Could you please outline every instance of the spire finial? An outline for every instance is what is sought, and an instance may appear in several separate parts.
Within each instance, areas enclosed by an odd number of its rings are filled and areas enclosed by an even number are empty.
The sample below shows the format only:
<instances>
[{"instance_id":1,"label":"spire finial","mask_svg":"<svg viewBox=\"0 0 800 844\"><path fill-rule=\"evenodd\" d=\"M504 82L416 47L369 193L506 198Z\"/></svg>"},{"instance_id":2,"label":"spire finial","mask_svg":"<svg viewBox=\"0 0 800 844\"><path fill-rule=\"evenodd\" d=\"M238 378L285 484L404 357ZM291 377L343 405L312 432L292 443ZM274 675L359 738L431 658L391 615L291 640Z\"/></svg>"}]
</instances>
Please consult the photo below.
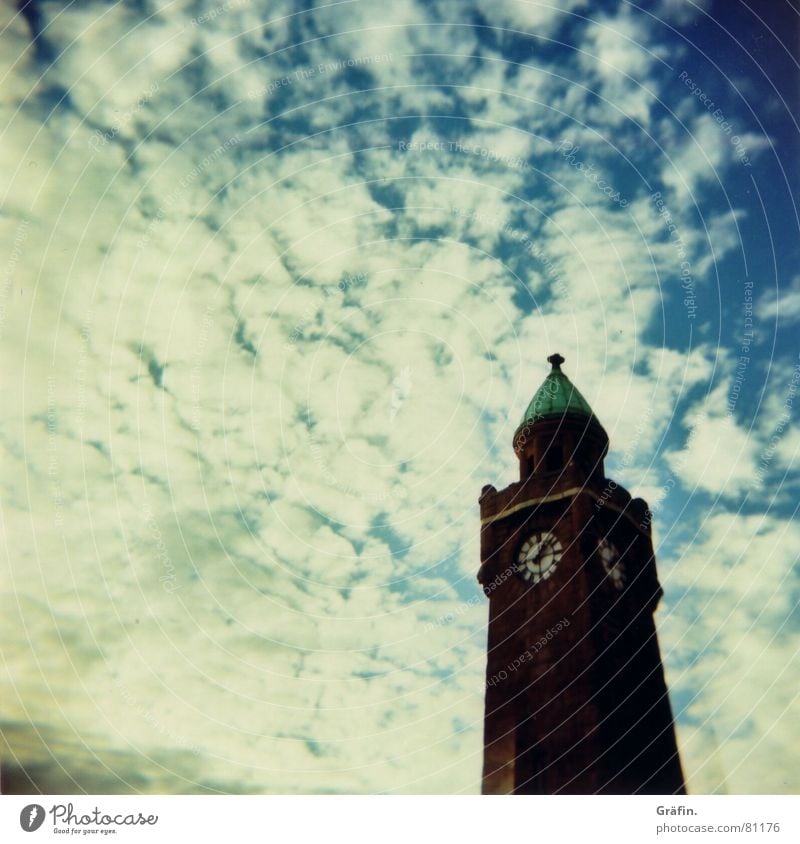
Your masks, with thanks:
<instances>
[{"instance_id":1,"label":"spire finial","mask_svg":"<svg viewBox=\"0 0 800 844\"><path fill-rule=\"evenodd\" d=\"M553 371L560 371L560 365L566 361L558 352L554 354L549 356L547 360L552 366Z\"/></svg>"}]
</instances>

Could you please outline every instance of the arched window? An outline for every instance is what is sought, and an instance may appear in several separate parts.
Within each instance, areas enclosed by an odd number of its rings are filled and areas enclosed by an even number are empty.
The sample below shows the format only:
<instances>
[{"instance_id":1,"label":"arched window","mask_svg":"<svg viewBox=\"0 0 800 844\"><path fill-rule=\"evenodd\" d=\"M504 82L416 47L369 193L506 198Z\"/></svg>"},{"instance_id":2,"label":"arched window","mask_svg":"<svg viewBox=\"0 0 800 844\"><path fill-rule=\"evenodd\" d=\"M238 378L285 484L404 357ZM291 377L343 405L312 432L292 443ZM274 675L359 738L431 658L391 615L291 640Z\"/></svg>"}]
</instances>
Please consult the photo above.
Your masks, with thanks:
<instances>
[{"instance_id":1,"label":"arched window","mask_svg":"<svg viewBox=\"0 0 800 844\"><path fill-rule=\"evenodd\" d=\"M546 472L560 471L564 467L563 454L563 450L560 444L553 442L548 447L543 457L543 465Z\"/></svg>"}]
</instances>

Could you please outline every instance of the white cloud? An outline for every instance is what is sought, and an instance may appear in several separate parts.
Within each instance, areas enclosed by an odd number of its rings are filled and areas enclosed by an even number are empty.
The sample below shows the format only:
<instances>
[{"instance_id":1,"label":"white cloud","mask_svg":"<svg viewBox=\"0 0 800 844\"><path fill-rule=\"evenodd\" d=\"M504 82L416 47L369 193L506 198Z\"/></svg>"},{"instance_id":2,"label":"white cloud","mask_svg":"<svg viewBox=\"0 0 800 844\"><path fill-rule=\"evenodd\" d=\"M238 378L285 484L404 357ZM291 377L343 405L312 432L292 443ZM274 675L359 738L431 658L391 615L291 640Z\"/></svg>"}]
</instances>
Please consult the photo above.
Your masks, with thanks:
<instances>
[{"instance_id":1,"label":"white cloud","mask_svg":"<svg viewBox=\"0 0 800 844\"><path fill-rule=\"evenodd\" d=\"M598 119L612 125L619 125L627 118L643 126L648 124L650 107L656 96L647 83L656 59L648 44L650 30L626 10L614 16L606 16L592 20L587 28L580 58L581 67L591 80L593 92L605 99L601 108L593 108L591 124L595 124Z\"/></svg>"},{"instance_id":2,"label":"white cloud","mask_svg":"<svg viewBox=\"0 0 800 844\"><path fill-rule=\"evenodd\" d=\"M777 321L779 325L791 325L800 321L800 276L795 276L788 288L763 293L756 304L756 314L761 320Z\"/></svg>"},{"instance_id":3,"label":"white cloud","mask_svg":"<svg viewBox=\"0 0 800 844\"><path fill-rule=\"evenodd\" d=\"M690 409L684 417L684 424L689 432L683 449L666 453L665 458L670 468L688 490L702 490L728 498L737 498L750 488L756 477L758 450L758 440L749 432L737 424L736 417L728 412L733 393L731 379L715 389L699 404Z\"/></svg>"},{"instance_id":4,"label":"white cloud","mask_svg":"<svg viewBox=\"0 0 800 844\"><path fill-rule=\"evenodd\" d=\"M676 0L661 0L654 13L662 20L680 26L685 26L698 18L702 20L704 12L708 11L712 4L712 0Z\"/></svg>"},{"instance_id":5,"label":"white cloud","mask_svg":"<svg viewBox=\"0 0 800 844\"><path fill-rule=\"evenodd\" d=\"M702 186L720 182L723 171L732 161L732 153L719 127L710 114L700 114L687 128L687 135L667 154L668 160L664 162L661 176L664 184L675 192L678 201L688 201L697 202L698 192Z\"/></svg>"},{"instance_id":6,"label":"white cloud","mask_svg":"<svg viewBox=\"0 0 800 844\"><path fill-rule=\"evenodd\" d=\"M541 3L536 0L515 0L502 4L493 3L488 0L480 0L475 5L494 26L514 28L531 35L549 34L567 21L576 19L573 13L586 9L586 0L565 0L556 7L548 3ZM455 2L441 5L447 11L458 7Z\"/></svg>"},{"instance_id":7,"label":"white cloud","mask_svg":"<svg viewBox=\"0 0 800 844\"><path fill-rule=\"evenodd\" d=\"M669 618L661 627L662 649L673 664L687 659L689 667L681 673L672 672L673 693L682 699L692 699L687 713L692 723L700 728L700 736L692 736L690 727L682 731L684 766L689 773L689 788L696 792L719 790L735 793L789 793L798 789L791 749L781 737L797 705L797 690L793 678L796 668L799 641L795 628L787 622L796 605L799 590L796 551L800 537L795 526L771 515L743 516L733 511L706 517L696 537L686 546L666 579L666 587L684 592L680 601L669 609Z\"/></svg>"}]
</instances>

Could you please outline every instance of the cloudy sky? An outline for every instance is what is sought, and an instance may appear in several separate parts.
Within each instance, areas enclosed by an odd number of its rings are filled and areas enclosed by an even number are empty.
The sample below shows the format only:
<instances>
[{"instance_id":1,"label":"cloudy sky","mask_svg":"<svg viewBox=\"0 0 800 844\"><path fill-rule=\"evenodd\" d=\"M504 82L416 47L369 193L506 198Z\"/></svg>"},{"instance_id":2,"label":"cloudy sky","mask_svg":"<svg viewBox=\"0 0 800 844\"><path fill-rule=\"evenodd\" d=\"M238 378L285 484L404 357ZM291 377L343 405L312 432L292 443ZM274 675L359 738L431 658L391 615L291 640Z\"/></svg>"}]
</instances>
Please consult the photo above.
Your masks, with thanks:
<instances>
[{"instance_id":1,"label":"cloudy sky","mask_svg":"<svg viewBox=\"0 0 800 844\"><path fill-rule=\"evenodd\" d=\"M0 761L26 769L41 788L61 791L475 793L480 791L486 604L478 588L478 492L515 480L512 434L554 350L611 435L608 474L651 503L664 598L657 619L685 772L691 792L795 792L800 790L800 754L796 742L800 637L797 501L800 281L798 257L798 14L794 0L749 1L413 0L294 3L283 0L85 2L0 6L0 333L3 350L0 597Z\"/></svg>"}]
</instances>

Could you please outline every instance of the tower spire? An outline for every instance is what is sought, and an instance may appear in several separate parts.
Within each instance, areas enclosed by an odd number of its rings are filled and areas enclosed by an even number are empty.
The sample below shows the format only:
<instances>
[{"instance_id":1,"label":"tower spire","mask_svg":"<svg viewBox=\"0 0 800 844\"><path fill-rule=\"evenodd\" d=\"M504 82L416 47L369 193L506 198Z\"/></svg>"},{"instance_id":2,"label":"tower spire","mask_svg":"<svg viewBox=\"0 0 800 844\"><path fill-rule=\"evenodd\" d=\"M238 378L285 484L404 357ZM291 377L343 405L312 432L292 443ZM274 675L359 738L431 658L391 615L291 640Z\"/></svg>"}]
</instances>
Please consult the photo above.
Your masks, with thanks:
<instances>
[{"instance_id":1,"label":"tower spire","mask_svg":"<svg viewBox=\"0 0 800 844\"><path fill-rule=\"evenodd\" d=\"M527 425L552 417L562 417L565 413L576 414L592 418L594 413L586 400L561 369L561 364L566 361L559 353L555 353L546 358L552 368L528 405L517 432Z\"/></svg>"}]
</instances>

